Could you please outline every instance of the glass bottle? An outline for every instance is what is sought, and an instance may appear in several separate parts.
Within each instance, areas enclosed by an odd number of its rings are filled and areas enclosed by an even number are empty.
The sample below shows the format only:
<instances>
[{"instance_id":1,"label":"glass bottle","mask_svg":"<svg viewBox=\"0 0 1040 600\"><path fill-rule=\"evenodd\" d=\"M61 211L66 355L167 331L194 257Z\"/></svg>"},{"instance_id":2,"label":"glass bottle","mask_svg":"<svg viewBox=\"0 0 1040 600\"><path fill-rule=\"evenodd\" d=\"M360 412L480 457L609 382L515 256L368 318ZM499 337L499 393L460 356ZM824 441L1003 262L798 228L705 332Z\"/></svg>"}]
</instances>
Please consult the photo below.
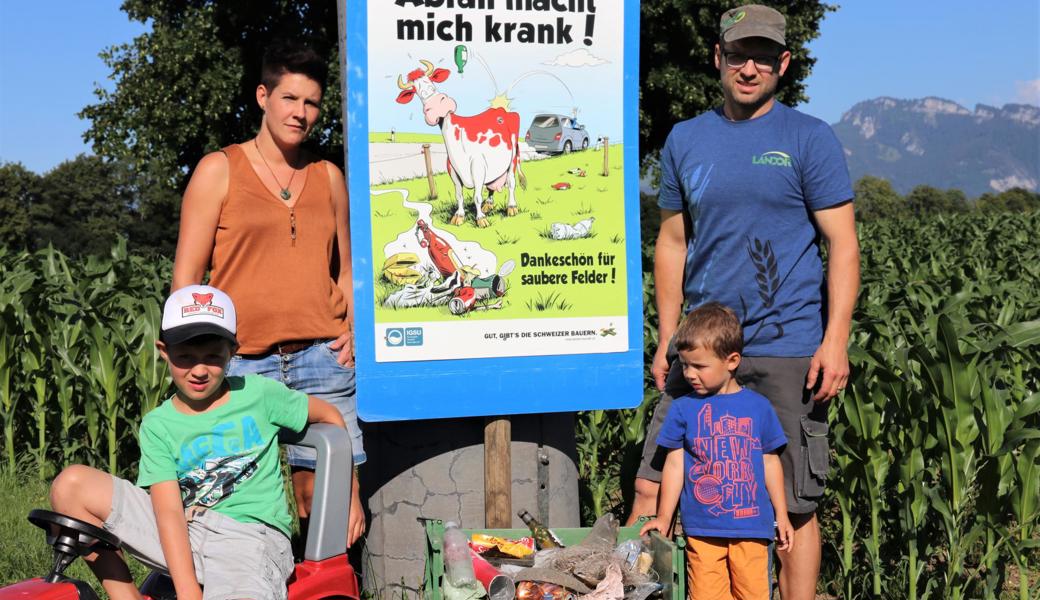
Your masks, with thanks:
<instances>
[{"instance_id":1,"label":"glass bottle","mask_svg":"<svg viewBox=\"0 0 1040 600\"><path fill-rule=\"evenodd\" d=\"M526 509L522 509L517 514L529 528L533 535L535 542L539 549L556 548L563 548L564 544L559 539L550 529L535 519Z\"/></svg>"}]
</instances>

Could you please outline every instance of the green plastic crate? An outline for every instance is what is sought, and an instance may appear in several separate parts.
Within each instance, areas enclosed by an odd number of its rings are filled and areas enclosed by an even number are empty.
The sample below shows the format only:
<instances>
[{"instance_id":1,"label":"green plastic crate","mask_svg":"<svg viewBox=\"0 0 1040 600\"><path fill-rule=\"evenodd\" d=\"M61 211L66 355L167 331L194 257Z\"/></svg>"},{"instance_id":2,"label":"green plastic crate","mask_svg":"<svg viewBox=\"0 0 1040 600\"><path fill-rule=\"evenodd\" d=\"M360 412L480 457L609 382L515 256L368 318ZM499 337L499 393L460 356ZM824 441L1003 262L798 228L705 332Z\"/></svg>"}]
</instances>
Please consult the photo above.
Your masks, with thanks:
<instances>
[{"instance_id":1,"label":"green plastic crate","mask_svg":"<svg viewBox=\"0 0 1040 600\"><path fill-rule=\"evenodd\" d=\"M672 541L653 531L650 538L651 552L653 559L653 568L658 574L663 585L662 595L664 599L685 600L685 540L679 535ZM443 600L442 589L444 574L444 561L442 549L444 522L440 520L427 520L425 526L427 539L425 568L424 595L425 600ZM563 544L568 546L576 544L586 537L591 528L551 528ZM529 529L462 529L468 538L472 533L483 533L513 539L531 535ZM639 537L639 530L644 521L640 520L637 524L630 527L620 527L618 535L618 543Z\"/></svg>"}]
</instances>

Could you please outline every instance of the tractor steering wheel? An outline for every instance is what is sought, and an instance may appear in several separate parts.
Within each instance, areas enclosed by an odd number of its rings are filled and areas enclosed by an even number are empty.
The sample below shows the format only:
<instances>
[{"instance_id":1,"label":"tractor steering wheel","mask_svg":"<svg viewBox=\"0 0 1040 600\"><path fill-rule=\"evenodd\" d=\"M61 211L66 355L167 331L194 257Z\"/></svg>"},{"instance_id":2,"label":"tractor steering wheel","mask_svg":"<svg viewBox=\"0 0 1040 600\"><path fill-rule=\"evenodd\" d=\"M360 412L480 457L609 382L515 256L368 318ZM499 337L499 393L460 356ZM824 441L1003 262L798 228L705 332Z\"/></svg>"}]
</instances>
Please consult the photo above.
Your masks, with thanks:
<instances>
[{"instance_id":1,"label":"tractor steering wheel","mask_svg":"<svg viewBox=\"0 0 1040 600\"><path fill-rule=\"evenodd\" d=\"M121 544L118 537L98 527L74 518L48 510L34 509L29 513L28 520L45 531L47 542L54 549L55 555L54 567L47 579L50 582L56 581L69 563L77 557L103 550L117 550Z\"/></svg>"}]
</instances>

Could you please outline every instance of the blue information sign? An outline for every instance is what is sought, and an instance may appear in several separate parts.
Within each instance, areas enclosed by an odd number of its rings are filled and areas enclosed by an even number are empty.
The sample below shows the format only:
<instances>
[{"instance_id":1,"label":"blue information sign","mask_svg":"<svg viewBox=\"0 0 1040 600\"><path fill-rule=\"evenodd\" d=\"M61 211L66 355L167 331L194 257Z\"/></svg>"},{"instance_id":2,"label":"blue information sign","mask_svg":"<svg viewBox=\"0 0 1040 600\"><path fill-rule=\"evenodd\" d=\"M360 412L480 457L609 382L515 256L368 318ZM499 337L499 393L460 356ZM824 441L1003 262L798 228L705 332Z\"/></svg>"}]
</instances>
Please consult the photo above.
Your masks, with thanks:
<instances>
[{"instance_id":1,"label":"blue information sign","mask_svg":"<svg viewBox=\"0 0 1040 600\"><path fill-rule=\"evenodd\" d=\"M642 401L642 305L638 173L638 0L347 0L347 141L353 263L359 414L366 421L381 421L628 408Z\"/></svg>"}]
</instances>

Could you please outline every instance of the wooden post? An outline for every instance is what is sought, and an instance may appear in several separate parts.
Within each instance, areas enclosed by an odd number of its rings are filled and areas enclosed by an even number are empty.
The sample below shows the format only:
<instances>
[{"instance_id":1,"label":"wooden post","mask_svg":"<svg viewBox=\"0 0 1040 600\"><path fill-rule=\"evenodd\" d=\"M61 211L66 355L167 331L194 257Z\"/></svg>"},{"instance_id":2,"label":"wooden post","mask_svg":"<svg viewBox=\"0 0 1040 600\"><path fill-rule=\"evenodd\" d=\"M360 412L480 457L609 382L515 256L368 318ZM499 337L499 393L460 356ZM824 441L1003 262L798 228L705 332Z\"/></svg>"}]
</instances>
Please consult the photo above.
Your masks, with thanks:
<instances>
[{"instance_id":1,"label":"wooden post","mask_svg":"<svg viewBox=\"0 0 1040 600\"><path fill-rule=\"evenodd\" d=\"M511 486L512 481L511 464L511 421L509 416L486 417L485 424L485 456L484 460L485 476L485 527L490 528L510 528L512 523Z\"/></svg>"},{"instance_id":2,"label":"wooden post","mask_svg":"<svg viewBox=\"0 0 1040 600\"><path fill-rule=\"evenodd\" d=\"M433 178L432 167L431 152L430 150L431 144L427 143L422 144L422 149L425 159L425 163L430 193L429 195L429 199L433 200L437 199L437 193Z\"/></svg>"},{"instance_id":3,"label":"wooden post","mask_svg":"<svg viewBox=\"0 0 1040 600\"><path fill-rule=\"evenodd\" d=\"M603 159L604 159L602 176L609 176L609 137L603 137Z\"/></svg>"}]
</instances>

